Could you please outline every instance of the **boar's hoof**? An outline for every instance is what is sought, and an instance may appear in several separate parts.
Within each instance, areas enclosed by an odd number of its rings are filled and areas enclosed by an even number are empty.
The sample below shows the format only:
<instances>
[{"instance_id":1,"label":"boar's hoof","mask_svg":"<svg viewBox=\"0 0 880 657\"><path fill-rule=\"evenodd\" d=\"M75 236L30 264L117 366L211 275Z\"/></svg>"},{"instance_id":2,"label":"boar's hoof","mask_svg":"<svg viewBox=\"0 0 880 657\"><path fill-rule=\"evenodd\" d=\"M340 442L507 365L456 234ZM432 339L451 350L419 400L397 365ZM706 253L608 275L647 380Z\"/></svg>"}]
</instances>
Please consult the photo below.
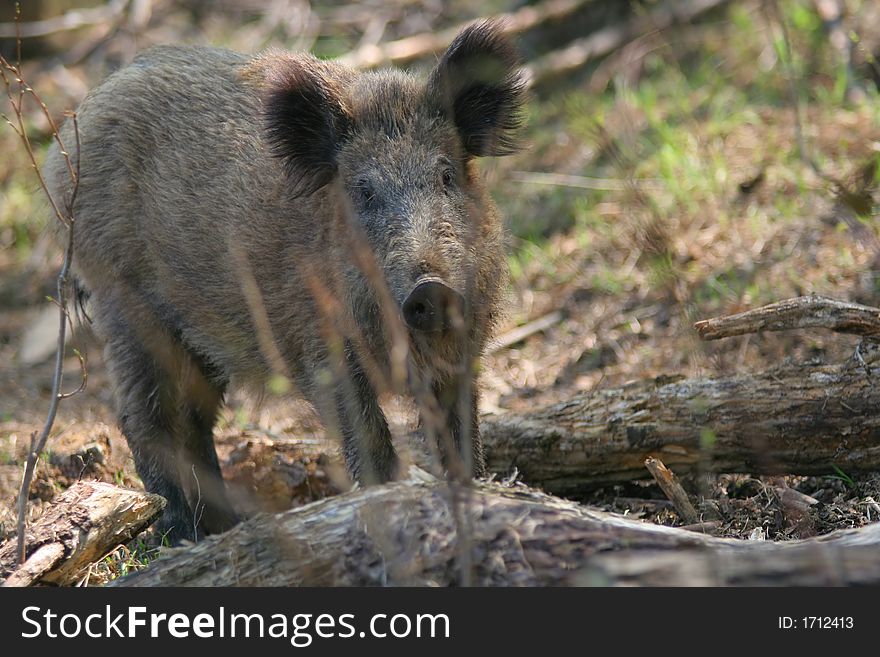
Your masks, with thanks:
<instances>
[{"instance_id":1,"label":"boar's hoof","mask_svg":"<svg viewBox=\"0 0 880 657\"><path fill-rule=\"evenodd\" d=\"M441 331L453 328L460 328L463 324L464 299L461 294L439 279L429 278L423 278L416 285L403 303L402 310L404 319L409 328L419 331Z\"/></svg>"}]
</instances>

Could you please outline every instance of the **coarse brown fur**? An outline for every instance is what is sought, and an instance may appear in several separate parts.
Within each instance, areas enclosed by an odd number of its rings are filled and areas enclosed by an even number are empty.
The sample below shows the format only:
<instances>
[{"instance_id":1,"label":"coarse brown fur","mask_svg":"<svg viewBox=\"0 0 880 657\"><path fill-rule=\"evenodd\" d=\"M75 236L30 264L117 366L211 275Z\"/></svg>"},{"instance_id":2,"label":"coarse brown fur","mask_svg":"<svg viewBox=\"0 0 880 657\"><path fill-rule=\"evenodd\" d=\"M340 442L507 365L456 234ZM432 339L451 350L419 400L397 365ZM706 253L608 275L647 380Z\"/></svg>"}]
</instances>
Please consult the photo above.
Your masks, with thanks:
<instances>
[{"instance_id":1,"label":"coarse brown fur","mask_svg":"<svg viewBox=\"0 0 880 657\"><path fill-rule=\"evenodd\" d=\"M90 312L105 344L119 418L146 488L169 499L163 521L173 540L226 529L236 521L222 483L211 431L230 380L261 383L280 370L317 407L329 429L340 434L351 475L369 484L394 477L398 463L377 397L377 377L391 380L394 329L406 300L429 288L416 285L428 277L448 300L462 300L460 323L444 316L443 330L416 330L408 317L407 380L412 394L433 400L423 411L423 427L437 438L449 470L480 475L485 467L477 422L476 363L497 317L505 276L503 237L499 215L478 177L473 158L510 152L523 95L514 48L493 23L480 23L462 32L425 82L400 71L359 72L308 56L274 52L254 58L216 49L170 46L151 49L89 93L77 112L81 143L81 177L76 198L76 274L89 295ZM63 157L53 149L44 168L52 191L69 199L72 190ZM381 274L381 282L367 272L370 257ZM394 308L382 307L383 286ZM62 129L70 144L72 126Z\"/></svg>"}]
</instances>

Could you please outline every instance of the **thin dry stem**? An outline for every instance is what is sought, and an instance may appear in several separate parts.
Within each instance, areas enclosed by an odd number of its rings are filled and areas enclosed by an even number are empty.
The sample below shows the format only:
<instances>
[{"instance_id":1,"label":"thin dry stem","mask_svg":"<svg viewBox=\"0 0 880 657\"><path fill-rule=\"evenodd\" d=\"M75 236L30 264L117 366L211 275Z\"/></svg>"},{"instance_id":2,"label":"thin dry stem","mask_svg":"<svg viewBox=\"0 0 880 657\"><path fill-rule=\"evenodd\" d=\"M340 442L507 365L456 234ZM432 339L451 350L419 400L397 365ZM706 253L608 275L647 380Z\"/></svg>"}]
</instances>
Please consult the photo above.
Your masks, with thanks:
<instances>
[{"instance_id":1,"label":"thin dry stem","mask_svg":"<svg viewBox=\"0 0 880 657\"><path fill-rule=\"evenodd\" d=\"M15 118L15 123L6 114L1 115L21 140L42 189L53 210L56 219L63 225L66 232L66 242L63 263L57 279L57 301L59 308L59 329L52 383L52 395L45 422L40 433L32 433L18 498L17 543L17 555L20 563L24 563L26 558L26 517L28 494L39 456L44 450L53 426L60 401L84 388L86 383L85 361L81 354L77 352L83 374L80 387L75 392L67 394L61 392L66 331L70 318L67 308L70 288L70 273L74 250L74 223L73 209L77 194L80 169L80 136L76 116L72 113L71 118L77 148L76 161L72 162L59 133L58 127L52 118L48 108L34 89L24 81L21 68L20 6L16 5L16 61L14 65L0 54L0 75ZM38 103L40 110L49 122L51 132L65 159L72 182L72 192L64 211L50 192L37 162L33 147L24 124L23 103L28 96ZM15 91L10 75L14 76Z\"/></svg>"},{"instance_id":2,"label":"thin dry stem","mask_svg":"<svg viewBox=\"0 0 880 657\"><path fill-rule=\"evenodd\" d=\"M72 180L76 181L78 175L62 142L57 126L52 118L48 108L33 88L28 85L23 79L19 65L13 66L0 54L0 77L2 77L6 93L16 118L16 124L5 114L0 115L15 132L23 143L33 169L46 198L49 202L56 217L61 223L66 225L69 220L68 216L62 211L56 200L49 191L39 166L24 123L23 104L25 94L30 95L39 105L41 111L48 120L51 132L65 157ZM18 101L16 101L9 75L11 71L15 76L15 81L18 86Z\"/></svg>"},{"instance_id":3,"label":"thin dry stem","mask_svg":"<svg viewBox=\"0 0 880 657\"><path fill-rule=\"evenodd\" d=\"M59 328L55 364L53 372L52 395L46 420L38 438L32 437L18 500L18 554L20 563L24 563L26 556L26 545L25 530L28 493L39 455L44 449L49 437L57 412L59 403L63 396L61 392L65 339L68 320L67 308L69 284L69 274L73 256L74 235L73 231L74 223L71 213L70 220L66 225L67 233L67 245L61 270L57 280L57 289L60 308L59 315Z\"/></svg>"}]
</instances>

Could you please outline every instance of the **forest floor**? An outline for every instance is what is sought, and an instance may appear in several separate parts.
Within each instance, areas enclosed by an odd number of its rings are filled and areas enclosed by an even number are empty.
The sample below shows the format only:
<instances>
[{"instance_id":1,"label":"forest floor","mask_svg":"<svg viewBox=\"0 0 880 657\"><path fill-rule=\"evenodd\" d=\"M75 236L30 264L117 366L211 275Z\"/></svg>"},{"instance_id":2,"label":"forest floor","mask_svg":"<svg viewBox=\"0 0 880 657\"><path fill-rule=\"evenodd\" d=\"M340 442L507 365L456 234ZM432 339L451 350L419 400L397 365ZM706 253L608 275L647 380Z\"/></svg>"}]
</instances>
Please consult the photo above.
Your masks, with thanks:
<instances>
[{"instance_id":1,"label":"forest floor","mask_svg":"<svg viewBox=\"0 0 880 657\"><path fill-rule=\"evenodd\" d=\"M880 68L866 53L880 52L879 16L866 2L849 19L860 31L850 75L837 59L811 2L781 2L789 40L758 3L743 2L696 25L641 37L581 75L535 91L529 107L526 151L482 167L511 233L509 311L498 333L553 313L560 313L549 328L486 355L482 379L482 412L534 409L578 393L660 375L715 376L764 370L789 360L841 363L853 356L857 339L818 331L765 334L702 344L693 329L694 321L809 293L878 306L880 262L877 216L880 199ZM42 425L49 402L52 366L48 361L22 363L22 346L48 308L60 255L41 231L39 192L11 131L0 128L0 148L11 155L0 166L0 541L14 533L14 504L29 436ZM242 511L281 510L332 494L347 486L332 445L326 443L314 412L304 403L265 390L258 396L234 389L219 422L215 437L225 476ZM682 481L699 508L714 510L720 535L744 539L789 540L863 525L880 518L880 473L853 477L829 463L826 477L783 474L787 485L817 500L805 517L791 517L769 478L719 472ZM63 488L82 477L140 487L129 449L115 424L111 390L96 339L78 330L76 341L89 360L87 389L63 401L32 489L32 517ZM646 472L643 480L584 492L578 501L650 522L681 526L677 512ZM71 69L45 63L33 66L33 83L54 106L74 105L95 74L85 65ZM115 554L93 575L98 582L138 565ZM392 419L401 430L413 422L406 404L392 402ZM66 362L66 388L77 387L79 363L72 355ZM46 129L35 114L30 127L37 134ZM798 129L807 152L799 148Z\"/></svg>"}]
</instances>

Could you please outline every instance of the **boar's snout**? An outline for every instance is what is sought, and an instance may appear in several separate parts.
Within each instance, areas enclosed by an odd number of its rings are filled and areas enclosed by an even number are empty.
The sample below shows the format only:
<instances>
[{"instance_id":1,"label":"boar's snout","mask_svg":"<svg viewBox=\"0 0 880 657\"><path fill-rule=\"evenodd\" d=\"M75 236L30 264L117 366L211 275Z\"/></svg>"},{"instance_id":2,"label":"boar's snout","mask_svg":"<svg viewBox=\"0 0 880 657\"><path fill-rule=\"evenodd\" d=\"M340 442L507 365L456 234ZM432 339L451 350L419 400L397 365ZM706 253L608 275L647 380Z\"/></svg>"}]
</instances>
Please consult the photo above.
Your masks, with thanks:
<instances>
[{"instance_id":1,"label":"boar's snout","mask_svg":"<svg viewBox=\"0 0 880 657\"><path fill-rule=\"evenodd\" d=\"M438 278L424 277L418 281L408 295L402 306L403 317L408 327L416 331L433 332L462 327L465 302L463 295Z\"/></svg>"}]
</instances>

